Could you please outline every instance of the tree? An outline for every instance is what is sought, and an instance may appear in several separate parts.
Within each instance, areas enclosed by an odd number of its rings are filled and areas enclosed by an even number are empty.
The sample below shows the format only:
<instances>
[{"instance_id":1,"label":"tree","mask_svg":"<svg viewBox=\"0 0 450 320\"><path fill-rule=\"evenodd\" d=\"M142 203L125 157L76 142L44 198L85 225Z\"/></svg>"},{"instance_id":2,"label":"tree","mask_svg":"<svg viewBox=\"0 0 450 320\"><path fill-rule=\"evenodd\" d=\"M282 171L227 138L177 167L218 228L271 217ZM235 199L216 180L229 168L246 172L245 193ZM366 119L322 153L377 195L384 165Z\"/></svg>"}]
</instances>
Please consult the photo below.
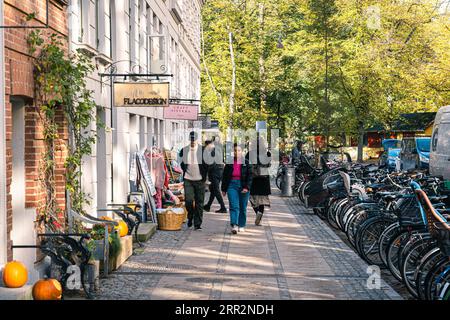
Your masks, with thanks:
<instances>
[{"instance_id":1,"label":"tree","mask_svg":"<svg viewBox=\"0 0 450 320\"><path fill-rule=\"evenodd\" d=\"M381 0L376 2L365 0L310 0L250 1L213 0L206 2L203 12L204 42L202 58L204 67L202 93L202 107L212 112L219 120L222 128L227 126L229 116L235 125L246 128L253 127L256 120L267 119L271 127L279 127L283 136L291 138L314 134L325 135L328 140L348 135L358 137L358 159L362 161L363 139L365 130L379 121L389 127L400 113L414 111L432 111L450 102L450 81L448 74L450 67L450 32L448 25L449 13L440 9L445 0ZM225 107L234 83L234 113L230 113ZM229 30L233 35L233 64L229 48ZM277 41L282 41L283 47L277 46Z\"/></svg>"}]
</instances>

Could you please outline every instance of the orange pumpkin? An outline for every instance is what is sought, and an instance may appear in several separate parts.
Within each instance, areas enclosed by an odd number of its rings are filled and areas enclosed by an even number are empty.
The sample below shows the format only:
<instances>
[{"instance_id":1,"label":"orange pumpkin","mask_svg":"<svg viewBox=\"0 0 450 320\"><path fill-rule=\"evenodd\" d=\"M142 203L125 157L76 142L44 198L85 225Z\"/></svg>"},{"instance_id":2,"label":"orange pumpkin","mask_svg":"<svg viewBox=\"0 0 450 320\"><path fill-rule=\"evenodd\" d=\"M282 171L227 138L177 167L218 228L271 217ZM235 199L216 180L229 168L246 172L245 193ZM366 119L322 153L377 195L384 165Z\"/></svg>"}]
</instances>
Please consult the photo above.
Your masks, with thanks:
<instances>
[{"instance_id":1,"label":"orange pumpkin","mask_svg":"<svg viewBox=\"0 0 450 320\"><path fill-rule=\"evenodd\" d=\"M112 221L114 220L110 217L106 216L103 216L99 218L102 220L111 221ZM112 226L108 226L108 232L111 233L113 229Z\"/></svg>"},{"instance_id":2,"label":"orange pumpkin","mask_svg":"<svg viewBox=\"0 0 450 320\"><path fill-rule=\"evenodd\" d=\"M127 235L128 233L128 225L122 220L118 221L119 225L114 228L118 231L120 237L123 237Z\"/></svg>"},{"instance_id":3,"label":"orange pumpkin","mask_svg":"<svg viewBox=\"0 0 450 320\"><path fill-rule=\"evenodd\" d=\"M61 300L62 296L62 287L59 281L55 279L43 279L36 282L33 287L32 293L34 300Z\"/></svg>"},{"instance_id":4,"label":"orange pumpkin","mask_svg":"<svg viewBox=\"0 0 450 320\"><path fill-rule=\"evenodd\" d=\"M27 269L24 264L18 261L13 261L6 264L3 271L3 281L5 286L9 288L19 288L23 286L27 283L28 277L28 273Z\"/></svg>"}]
</instances>

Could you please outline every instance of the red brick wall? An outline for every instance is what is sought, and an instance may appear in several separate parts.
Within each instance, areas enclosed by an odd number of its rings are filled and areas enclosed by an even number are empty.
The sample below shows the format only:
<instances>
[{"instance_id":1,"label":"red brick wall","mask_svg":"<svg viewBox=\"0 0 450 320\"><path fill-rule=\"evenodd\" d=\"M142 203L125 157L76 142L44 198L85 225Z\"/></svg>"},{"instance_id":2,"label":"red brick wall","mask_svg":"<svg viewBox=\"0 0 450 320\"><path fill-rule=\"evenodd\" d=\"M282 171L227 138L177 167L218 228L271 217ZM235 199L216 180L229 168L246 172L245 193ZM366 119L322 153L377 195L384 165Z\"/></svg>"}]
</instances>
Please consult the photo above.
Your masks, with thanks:
<instances>
[{"instance_id":1,"label":"red brick wall","mask_svg":"<svg viewBox=\"0 0 450 320\"><path fill-rule=\"evenodd\" d=\"M5 28L5 102L7 174L7 216L8 260L12 260L11 241L12 220L13 215L11 202L12 160L12 149L14 145L11 140L12 126L11 110L12 106L9 101L12 96L20 96L29 102L25 109L25 175L26 179L24 189L26 193L24 205L28 208L38 208L45 200L45 191L41 186L39 178L39 168L44 148L44 143L42 139L42 128L33 98L34 94L33 71L32 57L28 54L27 38L32 29L21 29ZM46 20L46 0L4 0L4 25L43 25ZM49 12L49 29L42 29L43 32L58 33L64 36L68 35L67 14L67 8L54 1L50 1ZM64 191L64 169L63 164L66 153L65 148L60 152L56 152L57 168L57 197L59 206L64 209L65 200ZM67 139L67 131L61 113L57 120L62 126L62 139ZM36 18L28 23L25 19L26 15L35 12Z\"/></svg>"}]
</instances>

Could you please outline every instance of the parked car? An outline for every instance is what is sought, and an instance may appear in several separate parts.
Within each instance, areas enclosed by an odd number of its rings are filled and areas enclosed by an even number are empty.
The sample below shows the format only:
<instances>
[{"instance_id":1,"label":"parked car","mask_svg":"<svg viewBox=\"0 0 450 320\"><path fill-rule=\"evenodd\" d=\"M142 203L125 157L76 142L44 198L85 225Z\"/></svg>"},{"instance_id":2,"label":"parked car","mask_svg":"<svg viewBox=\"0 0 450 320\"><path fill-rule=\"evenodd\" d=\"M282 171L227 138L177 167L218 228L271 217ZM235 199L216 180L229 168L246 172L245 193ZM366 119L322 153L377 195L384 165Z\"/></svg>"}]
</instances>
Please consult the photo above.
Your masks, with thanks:
<instances>
[{"instance_id":1,"label":"parked car","mask_svg":"<svg viewBox=\"0 0 450 320\"><path fill-rule=\"evenodd\" d=\"M401 147L401 140L395 139L386 139L382 141L382 143L383 151L380 156L379 161L379 165L381 166L385 166L390 169L395 169L395 160L399 153L400 153Z\"/></svg>"},{"instance_id":2,"label":"parked car","mask_svg":"<svg viewBox=\"0 0 450 320\"><path fill-rule=\"evenodd\" d=\"M407 170L424 169L428 169L429 164L431 137L406 137L402 139L401 150L396 160L396 170L399 171Z\"/></svg>"},{"instance_id":3,"label":"parked car","mask_svg":"<svg viewBox=\"0 0 450 320\"><path fill-rule=\"evenodd\" d=\"M436 115L431 140L430 164L429 162L430 170L430 174L437 176L443 176L445 180L450 180L450 106L440 107Z\"/></svg>"}]
</instances>

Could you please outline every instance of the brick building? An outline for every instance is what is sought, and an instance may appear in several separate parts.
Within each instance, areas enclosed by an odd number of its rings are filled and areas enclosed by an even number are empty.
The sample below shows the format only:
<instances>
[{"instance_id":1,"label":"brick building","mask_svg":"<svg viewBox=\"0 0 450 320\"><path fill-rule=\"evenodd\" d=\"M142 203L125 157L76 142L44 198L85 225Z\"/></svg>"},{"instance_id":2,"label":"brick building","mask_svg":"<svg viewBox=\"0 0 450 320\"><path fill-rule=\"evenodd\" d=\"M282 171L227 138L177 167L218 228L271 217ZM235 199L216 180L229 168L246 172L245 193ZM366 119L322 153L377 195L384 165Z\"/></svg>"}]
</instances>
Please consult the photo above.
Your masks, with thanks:
<instances>
[{"instance_id":1,"label":"brick building","mask_svg":"<svg viewBox=\"0 0 450 320\"><path fill-rule=\"evenodd\" d=\"M43 32L57 33L65 37L68 35L67 8L66 0L4 0L2 6L2 25L7 27L2 29L0 38L3 42L0 50L2 70L1 86L3 90L0 94L0 100L2 109L0 127L2 131L0 149L1 172L0 191L0 264L13 259L24 262L28 268L31 281L37 277L35 262L37 253L30 249L11 250L11 244L32 244L36 242L36 224L37 210L45 201L45 191L42 187L38 171L43 150L42 130L34 99L33 62L28 50L27 38L32 29L24 27L35 26L41 26ZM57 165L56 172L58 205L64 208L64 152L56 157ZM61 125L60 135L62 139L67 139L65 126ZM34 12L35 17L28 22L26 17ZM62 124L63 118L61 114L56 120Z\"/></svg>"},{"instance_id":2,"label":"brick building","mask_svg":"<svg viewBox=\"0 0 450 320\"><path fill-rule=\"evenodd\" d=\"M97 106L96 116L106 127L99 126L93 121L90 128L97 131L97 140L91 154L83 159L82 178L83 191L92 198L86 209L89 214L96 215L97 210L113 202L124 203L130 188L128 173L129 160L133 151L154 146L171 149L177 140L176 132L188 128L188 120L166 119L162 107L148 108L135 108L131 107L113 108L111 94L111 82L98 75L113 69L119 74L166 74L170 87L170 99L177 101L199 100L200 96L200 23L203 0L2 0L0 4L0 16L3 26L21 26L21 28L0 28L0 232L0 268L6 261L14 259L24 262L30 271L30 283L37 278L36 253L33 249L21 249L11 250L11 244L35 244L37 230L35 221L39 207L46 201L46 191L40 180L39 169L44 148L42 129L34 100L33 61L28 52L27 38L32 29L24 26L40 26L44 32L57 33L67 38L67 53L80 49L90 56L96 69L86 80ZM65 204L64 161L65 154L61 152L56 155L57 204L63 209ZM67 132L61 115L57 120L61 127L60 138L67 140ZM136 81L130 78L116 76L113 82ZM30 22L25 18L32 13L36 14Z\"/></svg>"}]
</instances>

